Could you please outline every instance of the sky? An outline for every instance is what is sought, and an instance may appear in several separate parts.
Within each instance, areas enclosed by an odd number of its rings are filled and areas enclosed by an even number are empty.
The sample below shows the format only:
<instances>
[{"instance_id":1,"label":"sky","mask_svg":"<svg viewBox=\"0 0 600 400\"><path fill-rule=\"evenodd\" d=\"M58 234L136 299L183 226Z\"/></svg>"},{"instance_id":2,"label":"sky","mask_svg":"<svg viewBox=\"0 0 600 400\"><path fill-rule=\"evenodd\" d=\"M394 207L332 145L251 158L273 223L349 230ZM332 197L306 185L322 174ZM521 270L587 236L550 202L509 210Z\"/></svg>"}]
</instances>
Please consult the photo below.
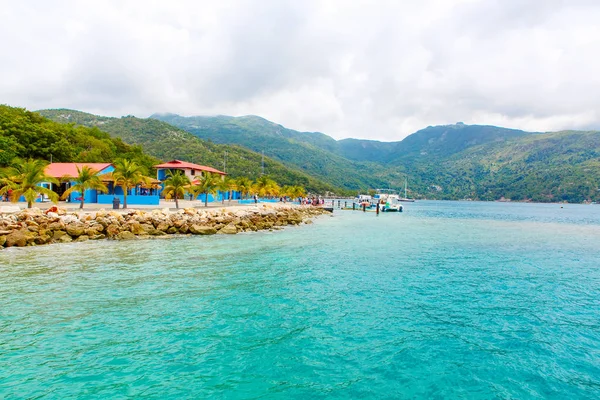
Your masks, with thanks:
<instances>
[{"instance_id":1,"label":"sky","mask_svg":"<svg viewBox=\"0 0 600 400\"><path fill-rule=\"evenodd\" d=\"M447 0L393 1L327 0L111 1L26 1L0 0L0 103L35 110L45 108L70 108L102 115L147 117L153 113L168 112L184 115L257 115L295 130L323 132L335 138L355 138L396 141L426 126L457 123L495 125L532 131L550 131L566 129L600 129L600 0Z\"/></svg>"}]
</instances>

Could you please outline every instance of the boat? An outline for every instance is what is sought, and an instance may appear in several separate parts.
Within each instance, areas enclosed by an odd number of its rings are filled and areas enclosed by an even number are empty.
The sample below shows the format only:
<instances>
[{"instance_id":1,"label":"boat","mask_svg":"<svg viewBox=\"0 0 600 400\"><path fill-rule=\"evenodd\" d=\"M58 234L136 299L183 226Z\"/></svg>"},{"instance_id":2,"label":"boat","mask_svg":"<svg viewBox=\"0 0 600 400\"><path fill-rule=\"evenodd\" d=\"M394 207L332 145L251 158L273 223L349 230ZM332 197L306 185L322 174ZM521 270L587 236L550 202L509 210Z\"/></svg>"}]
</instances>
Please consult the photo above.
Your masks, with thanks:
<instances>
[{"instance_id":1,"label":"boat","mask_svg":"<svg viewBox=\"0 0 600 400\"><path fill-rule=\"evenodd\" d=\"M364 206L368 208L372 207L372 196L369 195L359 194L354 200L353 202L356 206L361 208Z\"/></svg>"},{"instance_id":2,"label":"boat","mask_svg":"<svg viewBox=\"0 0 600 400\"><path fill-rule=\"evenodd\" d=\"M372 203L375 208L378 204L380 212L403 212L403 206L400 200L400 196L390 189L377 189L377 193L373 197Z\"/></svg>"},{"instance_id":3,"label":"boat","mask_svg":"<svg viewBox=\"0 0 600 400\"><path fill-rule=\"evenodd\" d=\"M407 196L407 178L405 177L404 195L404 198L400 198L401 201L406 202L415 202L415 200L413 199L409 199Z\"/></svg>"}]
</instances>

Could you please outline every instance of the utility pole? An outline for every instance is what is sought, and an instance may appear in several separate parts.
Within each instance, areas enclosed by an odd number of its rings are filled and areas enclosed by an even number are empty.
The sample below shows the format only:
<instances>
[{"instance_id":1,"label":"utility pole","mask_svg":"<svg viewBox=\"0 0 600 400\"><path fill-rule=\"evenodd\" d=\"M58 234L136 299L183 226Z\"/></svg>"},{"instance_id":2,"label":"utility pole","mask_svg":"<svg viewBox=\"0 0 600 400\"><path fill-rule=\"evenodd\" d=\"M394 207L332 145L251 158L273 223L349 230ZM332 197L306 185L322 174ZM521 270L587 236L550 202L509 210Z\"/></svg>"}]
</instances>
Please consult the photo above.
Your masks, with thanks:
<instances>
[{"instance_id":1,"label":"utility pole","mask_svg":"<svg viewBox=\"0 0 600 400\"><path fill-rule=\"evenodd\" d=\"M226 172L226 164L227 152L225 149L224 154L223 168L223 172Z\"/></svg>"},{"instance_id":2,"label":"utility pole","mask_svg":"<svg viewBox=\"0 0 600 400\"><path fill-rule=\"evenodd\" d=\"M264 175L264 150L262 150L262 155L261 172L261 176Z\"/></svg>"}]
</instances>

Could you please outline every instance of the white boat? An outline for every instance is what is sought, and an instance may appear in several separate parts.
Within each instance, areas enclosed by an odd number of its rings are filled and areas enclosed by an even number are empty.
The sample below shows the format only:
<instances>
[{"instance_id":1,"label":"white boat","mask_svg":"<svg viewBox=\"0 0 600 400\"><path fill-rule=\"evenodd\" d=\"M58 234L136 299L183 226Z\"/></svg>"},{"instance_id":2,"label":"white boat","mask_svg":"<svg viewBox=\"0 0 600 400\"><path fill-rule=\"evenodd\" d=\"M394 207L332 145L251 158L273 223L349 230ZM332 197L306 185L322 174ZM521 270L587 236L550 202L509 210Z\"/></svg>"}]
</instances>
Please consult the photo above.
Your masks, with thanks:
<instances>
[{"instance_id":1,"label":"white boat","mask_svg":"<svg viewBox=\"0 0 600 400\"><path fill-rule=\"evenodd\" d=\"M368 195L359 194L354 200L354 204L355 204L359 207L363 207L363 205L366 205L366 207L371 207L372 201L372 196Z\"/></svg>"},{"instance_id":2,"label":"white boat","mask_svg":"<svg viewBox=\"0 0 600 400\"><path fill-rule=\"evenodd\" d=\"M400 200L400 196L390 189L377 189L377 193L373 196L373 200L372 204L375 206L379 205L379 210L383 212L403 212L403 206Z\"/></svg>"}]
</instances>

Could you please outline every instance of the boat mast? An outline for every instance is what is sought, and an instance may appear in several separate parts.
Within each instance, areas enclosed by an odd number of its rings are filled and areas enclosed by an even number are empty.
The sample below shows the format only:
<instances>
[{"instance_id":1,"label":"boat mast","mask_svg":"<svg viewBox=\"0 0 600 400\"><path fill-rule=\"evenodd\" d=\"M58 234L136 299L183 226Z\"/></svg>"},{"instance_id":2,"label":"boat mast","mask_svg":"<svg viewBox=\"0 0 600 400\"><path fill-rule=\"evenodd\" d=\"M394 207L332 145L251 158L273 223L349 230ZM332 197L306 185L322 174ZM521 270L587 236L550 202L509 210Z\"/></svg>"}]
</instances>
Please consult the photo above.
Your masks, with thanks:
<instances>
[{"instance_id":1,"label":"boat mast","mask_svg":"<svg viewBox=\"0 0 600 400\"><path fill-rule=\"evenodd\" d=\"M407 177L405 177L405 187L404 189L405 199L408 198L407 195Z\"/></svg>"}]
</instances>

